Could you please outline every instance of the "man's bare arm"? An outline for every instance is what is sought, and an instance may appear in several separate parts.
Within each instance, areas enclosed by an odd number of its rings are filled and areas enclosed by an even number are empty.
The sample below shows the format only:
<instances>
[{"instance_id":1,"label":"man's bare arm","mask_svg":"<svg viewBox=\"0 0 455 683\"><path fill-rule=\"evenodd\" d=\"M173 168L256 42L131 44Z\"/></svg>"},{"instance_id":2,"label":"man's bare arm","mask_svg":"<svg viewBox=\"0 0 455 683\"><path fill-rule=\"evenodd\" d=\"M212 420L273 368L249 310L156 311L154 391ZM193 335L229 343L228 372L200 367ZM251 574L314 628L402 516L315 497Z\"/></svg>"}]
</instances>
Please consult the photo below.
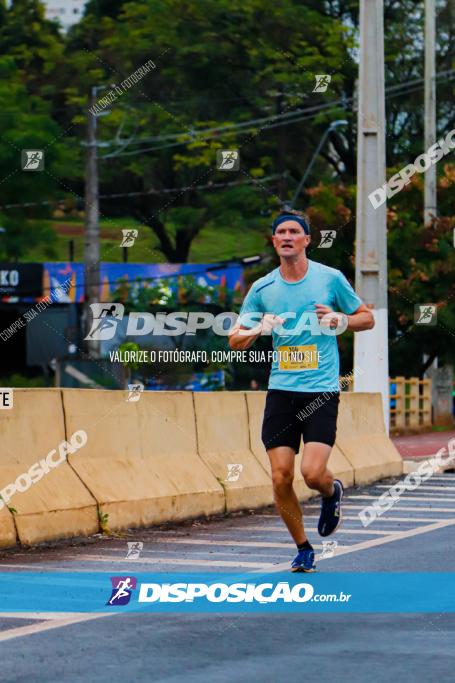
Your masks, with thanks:
<instances>
[{"instance_id":1,"label":"man's bare arm","mask_svg":"<svg viewBox=\"0 0 455 683\"><path fill-rule=\"evenodd\" d=\"M239 324L235 325L229 334L228 342L231 349L236 350L243 350L247 349L263 334L270 334L273 328L285 322L285 319L275 315L266 313L260 323L252 328L248 328Z\"/></svg>"},{"instance_id":2,"label":"man's bare arm","mask_svg":"<svg viewBox=\"0 0 455 683\"><path fill-rule=\"evenodd\" d=\"M361 304L357 310L352 314L347 316L348 320L348 330L351 330L355 332L367 330L374 328L375 324L374 316L372 312L365 304Z\"/></svg>"},{"instance_id":3,"label":"man's bare arm","mask_svg":"<svg viewBox=\"0 0 455 683\"><path fill-rule=\"evenodd\" d=\"M361 304L357 310L352 314L344 316L347 320L348 324L347 329L356 332L372 329L374 327L375 323L374 317L371 311L365 304ZM320 304L315 305L319 322L325 316L330 313L332 313L336 316L343 316L345 315L333 311L330 307ZM328 324L329 320L327 318L326 323ZM336 324L333 325L336 329Z\"/></svg>"}]
</instances>

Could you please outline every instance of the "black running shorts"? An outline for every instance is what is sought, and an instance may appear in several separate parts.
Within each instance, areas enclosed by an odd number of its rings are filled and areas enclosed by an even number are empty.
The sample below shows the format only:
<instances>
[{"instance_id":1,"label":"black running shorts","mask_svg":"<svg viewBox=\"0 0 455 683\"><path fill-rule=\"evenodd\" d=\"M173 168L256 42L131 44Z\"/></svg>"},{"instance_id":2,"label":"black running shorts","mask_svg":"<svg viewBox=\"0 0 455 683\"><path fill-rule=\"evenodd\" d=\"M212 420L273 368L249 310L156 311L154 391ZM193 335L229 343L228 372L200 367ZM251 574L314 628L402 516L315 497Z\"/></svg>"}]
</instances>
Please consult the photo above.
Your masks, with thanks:
<instances>
[{"instance_id":1,"label":"black running shorts","mask_svg":"<svg viewBox=\"0 0 455 683\"><path fill-rule=\"evenodd\" d=\"M266 450L280 446L289 446L298 454L302 436L304 442L320 442L331 446L335 443L336 428L339 400L339 392L325 392L309 393L278 390L269 390L267 394L262 430L262 440Z\"/></svg>"}]
</instances>

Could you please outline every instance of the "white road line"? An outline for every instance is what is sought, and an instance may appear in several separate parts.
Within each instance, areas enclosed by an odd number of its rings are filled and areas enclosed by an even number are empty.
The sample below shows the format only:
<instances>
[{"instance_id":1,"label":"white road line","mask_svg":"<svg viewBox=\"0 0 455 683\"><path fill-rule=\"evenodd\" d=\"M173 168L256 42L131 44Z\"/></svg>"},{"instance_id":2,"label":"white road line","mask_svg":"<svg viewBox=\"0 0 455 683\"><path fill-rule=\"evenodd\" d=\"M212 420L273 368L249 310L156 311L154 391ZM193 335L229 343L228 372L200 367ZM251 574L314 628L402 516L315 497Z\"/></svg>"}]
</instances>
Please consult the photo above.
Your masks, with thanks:
<instances>
[{"instance_id":1,"label":"white road line","mask_svg":"<svg viewBox=\"0 0 455 683\"><path fill-rule=\"evenodd\" d=\"M421 523L425 523L439 521L444 521L444 518L439 518L407 517L394 517L386 518L383 516L380 517L386 521L396 521L414 523L412 522ZM343 510L343 521L355 521L359 522L359 518L358 515L347 515ZM304 521L312 519L319 519L319 515L304 514ZM278 520L282 519L278 516L258 515L256 517L264 517L270 519ZM155 533L159 534L163 533L169 533L169 531L156 531Z\"/></svg>"},{"instance_id":2,"label":"white road line","mask_svg":"<svg viewBox=\"0 0 455 683\"><path fill-rule=\"evenodd\" d=\"M114 616L114 614L99 613L90 613L74 617L53 619L52 621L47 621L37 624L33 624L19 627L5 631L0 632L0 642L10 640L15 638L34 634L74 624L109 616Z\"/></svg>"},{"instance_id":3,"label":"white road line","mask_svg":"<svg viewBox=\"0 0 455 683\"><path fill-rule=\"evenodd\" d=\"M239 541L228 539L224 539L224 540L216 538L214 540L208 539L194 539L170 537L171 538L160 538L160 543L171 543L189 545L220 546L218 545L237 547L253 547L258 548L262 547L269 548L287 548L291 547L295 548L295 544L292 542L288 543L263 541L259 540L255 541ZM141 563L142 556L136 560L127 560L134 562ZM169 551L162 549L157 549L157 552L165 553ZM313 545L313 547L322 548L322 545Z\"/></svg>"},{"instance_id":4,"label":"white road line","mask_svg":"<svg viewBox=\"0 0 455 683\"><path fill-rule=\"evenodd\" d=\"M382 538L374 539L355 544L348 547L343 546L337 549L335 557L339 557L342 555L352 553L393 542L405 539L414 536L435 531L442 528L455 525L455 520L445 520L410 530L395 533ZM284 571L289 571L289 561L275 566L267 573L272 573ZM319 562L325 560L331 558L319 558ZM256 570L251 573L257 573L261 570Z\"/></svg>"},{"instance_id":5,"label":"white road line","mask_svg":"<svg viewBox=\"0 0 455 683\"><path fill-rule=\"evenodd\" d=\"M412 501L435 502L450 502L448 503L455 502L455 497L451 496L444 496L442 495L438 497L434 496L417 496L411 495L418 492L414 490L410 496L406 493L400 494L400 499L403 501ZM356 499L359 500L378 500L379 496L359 495L354 496L350 496L350 500Z\"/></svg>"},{"instance_id":6,"label":"white road line","mask_svg":"<svg viewBox=\"0 0 455 683\"><path fill-rule=\"evenodd\" d=\"M417 490L422 491L435 491L442 492L451 491L455 491L455 486L431 486L419 485ZM384 489L388 489L391 487L387 485L376 485L376 488Z\"/></svg>"},{"instance_id":7,"label":"white road line","mask_svg":"<svg viewBox=\"0 0 455 683\"><path fill-rule=\"evenodd\" d=\"M274 526L274 527L263 525L244 527L231 527L226 531L219 530L209 535L213 537L217 538L216 533L227 534L232 531L249 532L251 531L256 532L268 531L277 532L288 532L283 522L283 526ZM389 530L382 530L367 531L364 529L352 529L342 528L337 530L336 534L341 533L345 534L378 535L393 533ZM317 528L305 525L305 531L313 533L317 532ZM344 516L343 519L347 519Z\"/></svg>"},{"instance_id":8,"label":"white road line","mask_svg":"<svg viewBox=\"0 0 455 683\"><path fill-rule=\"evenodd\" d=\"M163 558L146 558L141 560L142 563L147 564L164 564L205 566L235 567L239 566L248 567L267 567L274 566L274 564L269 562L258 562L218 560L206 559L208 560L185 559ZM96 556L96 562L111 562L111 559L101 556ZM84 561L94 561L94 557L88 556L83 556L78 558ZM127 563L131 562L129 559Z\"/></svg>"},{"instance_id":9,"label":"white road line","mask_svg":"<svg viewBox=\"0 0 455 683\"><path fill-rule=\"evenodd\" d=\"M455 508L437 507L404 506L401 504L392 506L394 510L422 512L433 512L438 513L442 512L455 513ZM365 505L357 505L345 504L343 507L343 512L356 509L364 509Z\"/></svg>"},{"instance_id":10,"label":"white road line","mask_svg":"<svg viewBox=\"0 0 455 683\"><path fill-rule=\"evenodd\" d=\"M432 476L430 480L428 480L432 482L435 481L441 481L446 482L455 483L455 475L449 475L445 476Z\"/></svg>"},{"instance_id":11,"label":"white road line","mask_svg":"<svg viewBox=\"0 0 455 683\"><path fill-rule=\"evenodd\" d=\"M42 612L0 612L0 619L5 618L31 619L38 620L53 620L58 618L62 618L75 616L80 613L74 613Z\"/></svg>"}]
</instances>

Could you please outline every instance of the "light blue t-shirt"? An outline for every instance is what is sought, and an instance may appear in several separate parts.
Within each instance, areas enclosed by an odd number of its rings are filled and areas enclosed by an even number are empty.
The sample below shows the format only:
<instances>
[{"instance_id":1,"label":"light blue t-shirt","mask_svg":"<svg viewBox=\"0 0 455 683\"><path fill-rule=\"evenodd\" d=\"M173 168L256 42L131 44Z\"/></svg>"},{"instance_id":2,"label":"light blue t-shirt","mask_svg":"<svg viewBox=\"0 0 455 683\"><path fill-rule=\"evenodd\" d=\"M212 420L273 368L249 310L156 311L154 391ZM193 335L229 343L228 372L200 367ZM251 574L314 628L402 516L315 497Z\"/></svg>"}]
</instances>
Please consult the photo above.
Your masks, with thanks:
<instances>
[{"instance_id":1,"label":"light blue t-shirt","mask_svg":"<svg viewBox=\"0 0 455 683\"><path fill-rule=\"evenodd\" d=\"M272 331L272 338L274 354L269 381L269 389L306 392L339 391L339 358L337 338L333 331L320 327L317 318L315 304L323 304L338 312L342 312L348 315L354 313L362 303L341 271L308 259L308 269L302 280L295 282L287 282L282 277L279 268L254 282L245 299L240 312L239 321L244 327L253 328L259 322L265 313L271 313L285 318L285 323Z\"/></svg>"}]
</instances>

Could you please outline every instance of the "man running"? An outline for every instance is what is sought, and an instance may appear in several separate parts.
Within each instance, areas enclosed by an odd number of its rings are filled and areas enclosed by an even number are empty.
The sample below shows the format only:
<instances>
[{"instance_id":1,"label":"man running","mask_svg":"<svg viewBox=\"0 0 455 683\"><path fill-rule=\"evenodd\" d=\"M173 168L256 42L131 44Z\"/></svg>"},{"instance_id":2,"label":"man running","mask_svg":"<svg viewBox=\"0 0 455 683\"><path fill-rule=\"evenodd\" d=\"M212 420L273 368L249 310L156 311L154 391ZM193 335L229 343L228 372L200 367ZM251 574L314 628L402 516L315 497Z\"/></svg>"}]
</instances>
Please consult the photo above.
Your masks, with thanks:
<instances>
[{"instance_id":1,"label":"man running","mask_svg":"<svg viewBox=\"0 0 455 683\"><path fill-rule=\"evenodd\" d=\"M302 436L304 444L301 465L301 471L307 485L321 493L322 500L318 531L324 538L335 532L341 520L342 483L334 478L327 465L335 439L339 397L339 357L336 335L347 328L355 332L374 328L374 317L340 271L308 259L305 252L311 240L308 218L302 214L288 211L279 215L272 223L273 245L280 259L280 266L267 275L254 282L245 299L237 322L229 335L229 344L232 350L248 349L262 334L271 334L276 360L272 363L262 429L262 440L270 458L275 504L297 546L298 553L291 565L292 571L315 571L314 551L304 531L301 508L293 486L295 456L299 451Z\"/></svg>"}]
</instances>

